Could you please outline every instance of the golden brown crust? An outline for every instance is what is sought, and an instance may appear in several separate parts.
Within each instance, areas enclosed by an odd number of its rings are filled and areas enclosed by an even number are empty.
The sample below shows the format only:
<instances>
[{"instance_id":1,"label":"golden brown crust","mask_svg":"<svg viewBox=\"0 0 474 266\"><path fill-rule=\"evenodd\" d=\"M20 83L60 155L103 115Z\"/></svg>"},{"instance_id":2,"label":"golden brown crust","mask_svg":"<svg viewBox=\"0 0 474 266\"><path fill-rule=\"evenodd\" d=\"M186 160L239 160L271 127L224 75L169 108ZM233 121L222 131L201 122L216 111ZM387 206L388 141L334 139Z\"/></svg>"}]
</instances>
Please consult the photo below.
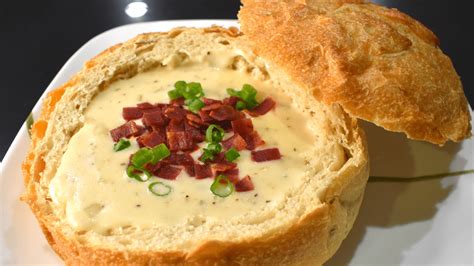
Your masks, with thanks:
<instances>
[{"instance_id":1,"label":"golden brown crust","mask_svg":"<svg viewBox=\"0 0 474 266\"><path fill-rule=\"evenodd\" d=\"M23 164L26 192L23 199L29 205L36 217L46 238L56 253L69 265L224 265L315 265L322 264L334 254L352 226L360 205L368 175L367 151L363 132L359 128L356 120L347 116L336 106L333 111L346 123L341 126L347 137L346 144L354 149L358 159L352 166L342 170L321 199L324 205L305 215L295 224L286 229L242 242L229 241L229 239L206 241L189 252L173 251L166 252L107 249L102 247L92 246L77 240L72 235L64 235L64 231L56 227L51 208L38 193L39 180L45 167L44 155L37 152L36 145L44 136L48 126L48 120L65 91L81 80L81 72L68 82L48 95L44 103L40 119L34 124L32 132L32 142L28 156ZM108 49L85 64L85 69L90 68L115 51L119 45ZM213 27L203 30L203 32L217 32L233 37L241 35L234 29L225 29ZM136 37L128 42L147 40L148 35L152 41L157 32ZM180 34L181 28L168 34ZM344 228L338 228L342 223Z\"/></svg>"},{"instance_id":2,"label":"golden brown crust","mask_svg":"<svg viewBox=\"0 0 474 266\"><path fill-rule=\"evenodd\" d=\"M447 140L459 141L470 136L471 131L469 110L460 80L450 60L439 48L436 36L419 22L394 9L389 9L362 1L334 0L246 0L239 14L243 32L253 42L256 53L284 69L293 78L296 83L311 90L317 98L328 104L338 103L352 116L365 119L392 131L405 132L409 138L429 141L438 144L444 144Z\"/></svg>"}]
</instances>

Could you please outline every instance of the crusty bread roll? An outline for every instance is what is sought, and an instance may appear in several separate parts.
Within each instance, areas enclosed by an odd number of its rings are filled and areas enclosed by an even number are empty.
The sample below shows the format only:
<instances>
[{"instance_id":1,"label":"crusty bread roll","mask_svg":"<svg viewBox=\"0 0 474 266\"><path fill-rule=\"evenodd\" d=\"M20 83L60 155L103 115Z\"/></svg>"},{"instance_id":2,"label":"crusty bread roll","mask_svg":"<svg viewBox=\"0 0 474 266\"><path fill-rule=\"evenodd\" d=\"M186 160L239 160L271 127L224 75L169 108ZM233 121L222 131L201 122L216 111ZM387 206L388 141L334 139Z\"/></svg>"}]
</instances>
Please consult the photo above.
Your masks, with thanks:
<instances>
[{"instance_id":1,"label":"crusty bread roll","mask_svg":"<svg viewBox=\"0 0 474 266\"><path fill-rule=\"evenodd\" d=\"M289 77L278 68L267 64L247 47L248 40L236 30L214 27L203 29L176 29L166 33L143 34L122 44L112 47L86 63L85 67L68 82L48 95L45 101L41 116L32 128L32 142L29 154L23 165L26 189L23 199L30 205L52 247L67 264L107 264L222 265L237 264L242 265L321 264L333 255L351 228L359 209L368 175L368 157L364 136L355 119L348 116L337 105L327 106L319 102L306 90L289 82ZM68 202L55 202L49 190L50 183L61 164L62 157L67 151L71 139L84 123L84 113L95 97L116 81L131 78L151 69L165 67L172 64L177 68L189 62L202 62L209 53L230 54L239 51L222 67L249 74L256 79L270 80L275 85L275 89L292 97L294 109L311 116L308 122L317 141L308 149L311 153L307 171L295 186L289 189L281 200L270 205L262 210L257 210L223 221L208 220L197 224L191 219L181 224L143 228L132 225L110 229L105 233L77 229L69 223L64 210Z\"/></svg>"},{"instance_id":2,"label":"crusty bread roll","mask_svg":"<svg viewBox=\"0 0 474 266\"><path fill-rule=\"evenodd\" d=\"M328 104L337 103L351 116L370 121L391 131L404 132L409 138L443 144L448 140L459 141L470 136L471 132L469 110L460 79L450 60L440 49L438 39L432 32L417 21L395 9L390 9L361 0L272 0L268 1L254 0L245 0L239 15L242 30L253 43L257 53L269 61L282 67L295 83L312 91L316 98Z\"/></svg>"}]
</instances>

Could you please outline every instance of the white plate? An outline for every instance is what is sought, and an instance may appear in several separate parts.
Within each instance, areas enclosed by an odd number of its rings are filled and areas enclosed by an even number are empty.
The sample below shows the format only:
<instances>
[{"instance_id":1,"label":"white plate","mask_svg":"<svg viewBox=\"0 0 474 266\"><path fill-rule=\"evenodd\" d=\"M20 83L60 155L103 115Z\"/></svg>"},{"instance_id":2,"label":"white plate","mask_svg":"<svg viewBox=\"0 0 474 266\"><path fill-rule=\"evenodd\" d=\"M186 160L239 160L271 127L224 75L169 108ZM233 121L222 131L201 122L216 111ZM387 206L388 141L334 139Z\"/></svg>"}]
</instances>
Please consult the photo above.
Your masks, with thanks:
<instances>
[{"instance_id":1,"label":"white plate","mask_svg":"<svg viewBox=\"0 0 474 266\"><path fill-rule=\"evenodd\" d=\"M420 181L404 182L370 182L367 187L365 198L356 224L336 255L328 264L332 265L361 264L405 264L441 264L445 265L462 264L471 265L473 261L473 195L473 174ZM35 218L26 205L18 200L23 190L23 181L20 169L21 162L25 156L29 142L26 126L23 125L4 158L0 181L0 265L9 264L62 264L50 248L40 230ZM451 143L443 148L424 143L406 140L401 134L389 133L367 123L365 123L370 148L372 175L408 177L469 169L474 169L474 141L470 140L456 145ZM38 117L42 98L46 93L66 81L82 67L83 63L106 48L144 32L165 31L178 26L204 27L214 24L225 26L235 26L237 22L230 20L190 20L186 21L165 21L133 24L112 29L93 38L76 52L66 63L53 80L33 109L33 116Z\"/></svg>"}]
</instances>

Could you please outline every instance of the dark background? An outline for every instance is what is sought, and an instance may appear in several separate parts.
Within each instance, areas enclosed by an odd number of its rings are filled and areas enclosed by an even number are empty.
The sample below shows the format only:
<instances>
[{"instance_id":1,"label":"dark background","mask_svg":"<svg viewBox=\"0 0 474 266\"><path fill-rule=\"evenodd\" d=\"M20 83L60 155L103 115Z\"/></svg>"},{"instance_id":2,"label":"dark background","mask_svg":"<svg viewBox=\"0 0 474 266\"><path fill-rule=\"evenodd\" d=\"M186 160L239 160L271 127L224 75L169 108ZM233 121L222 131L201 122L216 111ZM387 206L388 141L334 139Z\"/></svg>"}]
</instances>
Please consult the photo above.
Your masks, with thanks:
<instances>
[{"instance_id":1,"label":"dark background","mask_svg":"<svg viewBox=\"0 0 474 266\"><path fill-rule=\"evenodd\" d=\"M130 1L122 0L74 1L51 0L47 1L3 1L0 10L0 26L1 32L0 51L2 51L0 67L1 79L0 86L2 94L0 108L2 116L0 132L0 158L2 158L28 114L39 97L65 62L74 52L95 35L114 27L135 22L178 19L202 19L206 18L225 19L235 19L240 3L234 0L145 0L149 7L146 15L137 19L131 18L125 14L124 9ZM474 44L470 36L473 32L473 19L474 1L418 0L380 0L375 2L391 7L395 7L419 20L433 30L440 39L443 51L451 57L464 85L465 92L472 106L474 102L473 56Z\"/></svg>"}]
</instances>

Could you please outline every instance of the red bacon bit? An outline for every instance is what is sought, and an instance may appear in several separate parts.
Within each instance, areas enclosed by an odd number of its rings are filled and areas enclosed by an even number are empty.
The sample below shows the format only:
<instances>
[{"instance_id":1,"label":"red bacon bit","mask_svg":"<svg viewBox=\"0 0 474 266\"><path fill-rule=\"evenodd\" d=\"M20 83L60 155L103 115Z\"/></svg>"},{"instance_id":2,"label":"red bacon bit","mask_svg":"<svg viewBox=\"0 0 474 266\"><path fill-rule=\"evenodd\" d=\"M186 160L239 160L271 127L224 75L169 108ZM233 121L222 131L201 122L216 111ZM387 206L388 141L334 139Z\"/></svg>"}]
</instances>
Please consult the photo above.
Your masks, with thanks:
<instances>
[{"instance_id":1,"label":"red bacon bit","mask_svg":"<svg viewBox=\"0 0 474 266\"><path fill-rule=\"evenodd\" d=\"M138 125L137 124L138 131L134 134L133 135L134 137L138 137L140 136L146 132L147 132L147 129L145 127Z\"/></svg>"},{"instance_id":2,"label":"red bacon bit","mask_svg":"<svg viewBox=\"0 0 474 266\"><path fill-rule=\"evenodd\" d=\"M194 165L184 165L184 168L186 172L190 177L194 177L195 175L195 170Z\"/></svg>"},{"instance_id":3,"label":"red bacon bit","mask_svg":"<svg viewBox=\"0 0 474 266\"><path fill-rule=\"evenodd\" d=\"M209 111L203 111L202 108L199 112L199 115L203 122L212 122L214 119L213 118L209 116Z\"/></svg>"},{"instance_id":4,"label":"red bacon bit","mask_svg":"<svg viewBox=\"0 0 474 266\"><path fill-rule=\"evenodd\" d=\"M186 134L190 136L195 143L199 143L205 140L205 135L198 129L192 126L188 123L185 123L184 127L185 129Z\"/></svg>"},{"instance_id":5,"label":"red bacon bit","mask_svg":"<svg viewBox=\"0 0 474 266\"><path fill-rule=\"evenodd\" d=\"M223 172L218 172L217 175L220 174L222 174L226 176L231 182L235 184L236 183L239 181L239 170L238 168L234 168Z\"/></svg>"},{"instance_id":6,"label":"red bacon bit","mask_svg":"<svg viewBox=\"0 0 474 266\"><path fill-rule=\"evenodd\" d=\"M138 108L144 110L149 109L153 109L157 106L150 104L152 103L145 102L137 104L137 106Z\"/></svg>"},{"instance_id":7,"label":"red bacon bit","mask_svg":"<svg viewBox=\"0 0 474 266\"><path fill-rule=\"evenodd\" d=\"M240 151L246 148L247 144L243 138L237 133L234 133L234 135L223 141L222 142L222 146L227 150L233 147L239 151Z\"/></svg>"},{"instance_id":8,"label":"red bacon bit","mask_svg":"<svg viewBox=\"0 0 474 266\"><path fill-rule=\"evenodd\" d=\"M143 116L143 112L140 108L136 107L124 107L122 110L122 115L125 120L130 121L128 120L133 120L141 118Z\"/></svg>"},{"instance_id":9,"label":"red bacon bit","mask_svg":"<svg viewBox=\"0 0 474 266\"><path fill-rule=\"evenodd\" d=\"M241 118L241 113L233 108L232 106L227 105L223 105L218 108L210 112L210 116L218 121L231 120L235 120Z\"/></svg>"},{"instance_id":10,"label":"red bacon bit","mask_svg":"<svg viewBox=\"0 0 474 266\"><path fill-rule=\"evenodd\" d=\"M170 120L170 121L167 127L166 126L166 131L169 132L183 132L184 130L184 123L181 122L183 121L174 120Z\"/></svg>"},{"instance_id":11,"label":"red bacon bit","mask_svg":"<svg viewBox=\"0 0 474 266\"><path fill-rule=\"evenodd\" d=\"M192 165L194 164L194 160L190 154L188 153L178 153L174 152L170 154L170 156L165 160L169 163L173 165L181 165L183 166L188 165Z\"/></svg>"},{"instance_id":12,"label":"red bacon bit","mask_svg":"<svg viewBox=\"0 0 474 266\"><path fill-rule=\"evenodd\" d=\"M239 98L234 96L230 96L232 97L225 98L223 101L223 104L233 106L231 107L235 107L236 103L238 102Z\"/></svg>"},{"instance_id":13,"label":"red bacon bit","mask_svg":"<svg viewBox=\"0 0 474 266\"><path fill-rule=\"evenodd\" d=\"M171 180L175 180L182 170L183 169L175 167L168 165L163 165L165 166L161 166L154 174L159 177L165 179Z\"/></svg>"},{"instance_id":14,"label":"red bacon bit","mask_svg":"<svg viewBox=\"0 0 474 266\"><path fill-rule=\"evenodd\" d=\"M195 177L198 179L203 179L208 177L212 177L212 171L209 165L204 165L195 163L197 164L194 165Z\"/></svg>"},{"instance_id":15,"label":"red bacon bit","mask_svg":"<svg viewBox=\"0 0 474 266\"><path fill-rule=\"evenodd\" d=\"M258 162L262 162L266 161L277 160L281 158L281 155L278 148L272 148L263 150L256 151L252 151L251 153L251 157L253 161Z\"/></svg>"},{"instance_id":16,"label":"red bacon bit","mask_svg":"<svg viewBox=\"0 0 474 266\"><path fill-rule=\"evenodd\" d=\"M182 121L186 116L186 110L182 109L184 108L171 106L164 109L164 115L168 118L174 120Z\"/></svg>"},{"instance_id":17,"label":"red bacon bit","mask_svg":"<svg viewBox=\"0 0 474 266\"><path fill-rule=\"evenodd\" d=\"M247 175L236 183L235 186L235 190L239 192L241 192L250 191L254 189L254 185L249 175Z\"/></svg>"},{"instance_id":18,"label":"red bacon bit","mask_svg":"<svg viewBox=\"0 0 474 266\"><path fill-rule=\"evenodd\" d=\"M185 99L181 97L170 101L170 105L177 106L183 106L185 102Z\"/></svg>"},{"instance_id":19,"label":"red bacon bit","mask_svg":"<svg viewBox=\"0 0 474 266\"><path fill-rule=\"evenodd\" d=\"M187 150L191 150L195 148L195 144L190 136L183 131L179 132L168 132L166 133L168 142L169 149L172 151Z\"/></svg>"},{"instance_id":20,"label":"red bacon bit","mask_svg":"<svg viewBox=\"0 0 474 266\"><path fill-rule=\"evenodd\" d=\"M258 147L266 143L265 142L262 138L261 140L261 138L257 131L253 131L253 132L246 136L244 138L247 145L246 148L249 150L253 150Z\"/></svg>"},{"instance_id":21,"label":"red bacon bit","mask_svg":"<svg viewBox=\"0 0 474 266\"><path fill-rule=\"evenodd\" d=\"M235 120L231 122L233 130L240 135L245 138L245 137L253 132L253 125L251 120L247 118L245 118L241 119Z\"/></svg>"},{"instance_id":22,"label":"red bacon bit","mask_svg":"<svg viewBox=\"0 0 474 266\"><path fill-rule=\"evenodd\" d=\"M114 129L110 130L110 132L111 136L114 141L115 142L119 141L122 138L129 138L134 135L138 133L140 131L138 126L137 125L134 121L129 121L124 124Z\"/></svg>"},{"instance_id":23,"label":"red bacon bit","mask_svg":"<svg viewBox=\"0 0 474 266\"><path fill-rule=\"evenodd\" d=\"M248 112L251 116L256 117L261 116L265 114L274 108L276 104L274 100L270 97L267 97L266 99L257 106L251 110L248 110Z\"/></svg>"},{"instance_id":24,"label":"red bacon bit","mask_svg":"<svg viewBox=\"0 0 474 266\"><path fill-rule=\"evenodd\" d=\"M221 107L222 105L223 104L219 101L220 102L213 103L209 105L205 106L202 109L201 107L201 111L207 112L210 111L215 110Z\"/></svg>"},{"instance_id":25,"label":"red bacon bit","mask_svg":"<svg viewBox=\"0 0 474 266\"><path fill-rule=\"evenodd\" d=\"M160 133L156 131L152 131L144 134L137 139L137 141L140 147L149 147L151 148L162 143L166 143L166 138L164 134L160 134Z\"/></svg>"},{"instance_id":26,"label":"red bacon bit","mask_svg":"<svg viewBox=\"0 0 474 266\"><path fill-rule=\"evenodd\" d=\"M157 110L159 111L148 112L144 113L143 116L142 121L144 125L148 127L155 126L162 126L165 124L165 120L161 111L162 110Z\"/></svg>"},{"instance_id":27,"label":"red bacon bit","mask_svg":"<svg viewBox=\"0 0 474 266\"><path fill-rule=\"evenodd\" d=\"M213 104L218 103L222 104L222 101L208 98L203 97L202 99L203 103L207 106Z\"/></svg>"},{"instance_id":28,"label":"red bacon bit","mask_svg":"<svg viewBox=\"0 0 474 266\"><path fill-rule=\"evenodd\" d=\"M233 169L237 167L237 164L235 163L226 162L222 163L216 163L211 166L212 169L214 173L223 172Z\"/></svg>"},{"instance_id":29,"label":"red bacon bit","mask_svg":"<svg viewBox=\"0 0 474 266\"><path fill-rule=\"evenodd\" d=\"M192 113L187 113L186 115L186 119L189 121L194 123L198 125L203 125L204 123L200 116L197 115Z\"/></svg>"}]
</instances>

